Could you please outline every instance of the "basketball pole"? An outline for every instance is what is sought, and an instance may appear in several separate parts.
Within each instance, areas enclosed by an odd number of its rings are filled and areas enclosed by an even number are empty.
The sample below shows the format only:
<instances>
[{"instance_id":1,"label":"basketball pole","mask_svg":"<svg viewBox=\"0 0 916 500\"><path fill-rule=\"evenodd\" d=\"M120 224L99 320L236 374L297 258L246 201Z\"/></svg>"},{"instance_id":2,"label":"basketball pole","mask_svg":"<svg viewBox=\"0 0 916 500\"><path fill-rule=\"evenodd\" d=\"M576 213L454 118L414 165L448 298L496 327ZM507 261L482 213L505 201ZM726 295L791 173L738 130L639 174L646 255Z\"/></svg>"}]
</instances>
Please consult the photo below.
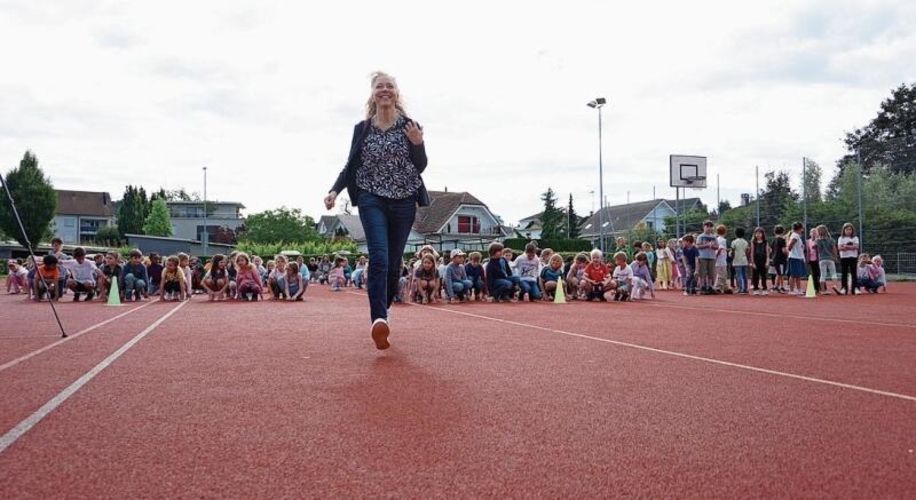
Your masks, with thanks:
<instances>
[{"instance_id":1,"label":"basketball pole","mask_svg":"<svg viewBox=\"0 0 916 500\"><path fill-rule=\"evenodd\" d=\"M39 261L35 255L32 244L25 229L16 206L13 195L2 174L0 174L0 184L8 196L11 208L17 221L31 259L35 266L36 278L42 280L46 290L48 292L49 304L60 330L62 338L66 338L67 335L54 304L55 299L50 292L45 279L41 274ZM56 293L62 293L59 289ZM28 287L32 287L31 282Z\"/></svg>"}]
</instances>

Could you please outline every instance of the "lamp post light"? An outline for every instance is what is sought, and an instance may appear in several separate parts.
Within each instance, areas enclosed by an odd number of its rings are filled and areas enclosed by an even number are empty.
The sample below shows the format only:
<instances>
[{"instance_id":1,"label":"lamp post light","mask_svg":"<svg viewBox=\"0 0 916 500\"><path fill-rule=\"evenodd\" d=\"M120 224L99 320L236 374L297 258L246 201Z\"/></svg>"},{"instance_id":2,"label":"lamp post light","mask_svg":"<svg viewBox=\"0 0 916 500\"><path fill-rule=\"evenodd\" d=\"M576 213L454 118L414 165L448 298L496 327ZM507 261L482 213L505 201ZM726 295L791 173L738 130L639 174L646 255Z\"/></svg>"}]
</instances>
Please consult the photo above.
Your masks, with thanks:
<instances>
[{"instance_id":1,"label":"lamp post light","mask_svg":"<svg viewBox=\"0 0 916 500\"><path fill-rule=\"evenodd\" d=\"M588 106L598 111L599 156L599 236L600 240L599 247L603 253L605 249L604 224L603 219L604 197L603 190L603 159L602 136L602 115L601 110L607 101L602 96L587 103Z\"/></svg>"},{"instance_id":2,"label":"lamp post light","mask_svg":"<svg viewBox=\"0 0 916 500\"><path fill-rule=\"evenodd\" d=\"M204 257L209 256L208 251L208 232L207 209L207 168L205 165L203 168L204 181L203 188L203 227L202 242Z\"/></svg>"}]
</instances>

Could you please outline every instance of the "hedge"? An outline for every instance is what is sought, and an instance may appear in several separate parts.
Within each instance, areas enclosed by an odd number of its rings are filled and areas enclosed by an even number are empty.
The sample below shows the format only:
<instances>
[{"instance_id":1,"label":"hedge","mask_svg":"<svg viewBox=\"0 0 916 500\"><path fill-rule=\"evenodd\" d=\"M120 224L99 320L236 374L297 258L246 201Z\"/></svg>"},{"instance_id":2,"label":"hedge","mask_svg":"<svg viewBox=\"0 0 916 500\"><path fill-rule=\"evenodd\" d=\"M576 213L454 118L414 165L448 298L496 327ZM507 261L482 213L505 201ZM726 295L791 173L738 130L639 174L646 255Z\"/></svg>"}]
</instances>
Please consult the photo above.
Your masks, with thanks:
<instances>
[{"instance_id":1,"label":"hedge","mask_svg":"<svg viewBox=\"0 0 916 500\"><path fill-rule=\"evenodd\" d=\"M549 240L547 239L535 240L523 238L507 238L503 243L505 247L516 249L524 249L526 245L532 241L535 241L539 249L549 248L557 252L575 252L590 251L592 247L591 241L580 239L559 239Z\"/></svg>"}]
</instances>

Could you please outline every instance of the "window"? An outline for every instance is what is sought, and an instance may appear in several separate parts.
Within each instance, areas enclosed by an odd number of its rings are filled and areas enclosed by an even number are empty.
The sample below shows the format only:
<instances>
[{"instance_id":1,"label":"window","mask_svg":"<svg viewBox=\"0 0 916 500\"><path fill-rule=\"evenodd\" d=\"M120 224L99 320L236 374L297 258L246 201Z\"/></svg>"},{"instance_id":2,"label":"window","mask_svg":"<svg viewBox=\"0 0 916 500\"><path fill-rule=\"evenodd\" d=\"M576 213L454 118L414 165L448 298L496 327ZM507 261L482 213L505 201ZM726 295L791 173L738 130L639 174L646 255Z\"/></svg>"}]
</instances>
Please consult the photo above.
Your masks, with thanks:
<instances>
[{"instance_id":1,"label":"window","mask_svg":"<svg viewBox=\"0 0 916 500\"><path fill-rule=\"evenodd\" d=\"M68 218L70 217L64 219L64 225L65 227L69 227L71 228L75 226L75 220L72 218Z\"/></svg>"},{"instance_id":2,"label":"window","mask_svg":"<svg viewBox=\"0 0 916 500\"><path fill-rule=\"evenodd\" d=\"M480 233L480 223L478 218L474 216L458 216L458 234L476 233Z\"/></svg>"}]
</instances>

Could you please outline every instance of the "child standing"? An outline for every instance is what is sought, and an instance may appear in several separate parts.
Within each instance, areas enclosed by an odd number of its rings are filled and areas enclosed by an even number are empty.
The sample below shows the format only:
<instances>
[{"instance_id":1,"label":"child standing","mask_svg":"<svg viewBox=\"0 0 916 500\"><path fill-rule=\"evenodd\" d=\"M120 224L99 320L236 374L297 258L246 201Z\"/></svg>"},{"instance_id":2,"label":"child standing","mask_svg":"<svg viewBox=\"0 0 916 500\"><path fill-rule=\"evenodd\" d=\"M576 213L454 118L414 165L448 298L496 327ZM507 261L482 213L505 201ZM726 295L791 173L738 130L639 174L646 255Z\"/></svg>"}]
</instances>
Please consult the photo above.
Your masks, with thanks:
<instances>
[{"instance_id":1,"label":"child standing","mask_svg":"<svg viewBox=\"0 0 916 500\"><path fill-rule=\"evenodd\" d=\"M750 252L751 261L750 265L752 273L753 291L753 295L761 294L760 287L762 281L762 295L768 295L767 286L767 280L768 268L771 258L771 251L765 236L765 232L761 227L757 227L754 231Z\"/></svg>"},{"instance_id":2,"label":"child standing","mask_svg":"<svg viewBox=\"0 0 916 500\"><path fill-rule=\"evenodd\" d=\"M784 236L785 230L782 225L776 225L774 228L775 235L771 255L771 263L774 268L774 292L779 293L786 293L784 278L786 274L788 261L788 250L786 241Z\"/></svg>"},{"instance_id":3,"label":"child standing","mask_svg":"<svg viewBox=\"0 0 916 500\"><path fill-rule=\"evenodd\" d=\"M836 269L836 263L839 258L836 243L825 225L820 225L816 227L817 235L816 245L818 254L820 278L824 295L827 293L827 279L831 280L831 288L836 288L836 282L838 279Z\"/></svg>"},{"instance_id":4,"label":"child standing","mask_svg":"<svg viewBox=\"0 0 916 500\"><path fill-rule=\"evenodd\" d=\"M684 295L697 295L696 282L696 278L698 274L699 255L699 251L694 244L695 240L693 234L687 234L682 239L682 261L684 269L683 279L684 281Z\"/></svg>"},{"instance_id":5,"label":"child standing","mask_svg":"<svg viewBox=\"0 0 916 500\"><path fill-rule=\"evenodd\" d=\"M684 280L685 272L683 263L682 244L682 240L673 238L668 240L668 247L670 255L673 257L672 266L672 274L673 288L680 289L684 288Z\"/></svg>"},{"instance_id":6,"label":"child standing","mask_svg":"<svg viewBox=\"0 0 916 500\"><path fill-rule=\"evenodd\" d=\"M748 294L747 285L748 281L747 276L747 271L749 263L748 254L749 244L744 237L746 233L744 227L738 227L735 231L736 238L731 244L732 255L733 261L732 261L735 272L738 294Z\"/></svg>"},{"instance_id":7,"label":"child standing","mask_svg":"<svg viewBox=\"0 0 916 500\"><path fill-rule=\"evenodd\" d=\"M668 249L665 239L659 238L656 245L656 275L658 283L662 290L667 290L673 288L672 277L672 268L671 263L673 258Z\"/></svg>"},{"instance_id":8,"label":"child standing","mask_svg":"<svg viewBox=\"0 0 916 500\"><path fill-rule=\"evenodd\" d=\"M793 295L804 295L801 286L801 281L805 276L805 254L804 243L802 239L803 224L800 222L794 222L792 228L787 247L788 259L789 281L789 293Z\"/></svg>"},{"instance_id":9,"label":"child standing","mask_svg":"<svg viewBox=\"0 0 916 500\"><path fill-rule=\"evenodd\" d=\"M728 250L727 241L725 237L726 231L726 226L722 224L718 224L715 229L716 235L716 259L715 270L716 280L714 289L716 293L732 293L729 281L728 270Z\"/></svg>"},{"instance_id":10,"label":"child standing","mask_svg":"<svg viewBox=\"0 0 916 500\"><path fill-rule=\"evenodd\" d=\"M236 266L237 270L236 279L238 292L237 296L239 300L258 301L263 293L263 288L260 280L260 276L256 269L251 263L247 254L243 252L239 252L236 257Z\"/></svg>"},{"instance_id":11,"label":"child standing","mask_svg":"<svg viewBox=\"0 0 916 500\"><path fill-rule=\"evenodd\" d=\"M703 233L697 237L695 246L699 252L699 259L698 278L700 289L700 294L709 294L713 293L713 286L715 279L715 273L717 245L716 237L713 233L713 223L708 220L703 223Z\"/></svg>"},{"instance_id":12,"label":"child standing","mask_svg":"<svg viewBox=\"0 0 916 500\"><path fill-rule=\"evenodd\" d=\"M822 288L820 274L820 270L817 243L817 230L815 226L809 230L809 238L804 242L805 258L810 278L814 282L815 293L822 293Z\"/></svg>"},{"instance_id":13,"label":"child standing","mask_svg":"<svg viewBox=\"0 0 916 500\"><path fill-rule=\"evenodd\" d=\"M855 234L855 230L852 224L847 222L842 226L842 233L837 242L840 257L842 285L841 289L833 289L838 295L849 294L853 293L856 276L856 270L855 270L859 247L859 241ZM851 279L854 283L849 283Z\"/></svg>"},{"instance_id":14,"label":"child standing","mask_svg":"<svg viewBox=\"0 0 916 500\"><path fill-rule=\"evenodd\" d=\"M643 243L642 247L642 251L645 255L647 259L646 267L652 279L653 287L657 277L656 278L657 256L653 244L647 241Z\"/></svg>"}]
</instances>

